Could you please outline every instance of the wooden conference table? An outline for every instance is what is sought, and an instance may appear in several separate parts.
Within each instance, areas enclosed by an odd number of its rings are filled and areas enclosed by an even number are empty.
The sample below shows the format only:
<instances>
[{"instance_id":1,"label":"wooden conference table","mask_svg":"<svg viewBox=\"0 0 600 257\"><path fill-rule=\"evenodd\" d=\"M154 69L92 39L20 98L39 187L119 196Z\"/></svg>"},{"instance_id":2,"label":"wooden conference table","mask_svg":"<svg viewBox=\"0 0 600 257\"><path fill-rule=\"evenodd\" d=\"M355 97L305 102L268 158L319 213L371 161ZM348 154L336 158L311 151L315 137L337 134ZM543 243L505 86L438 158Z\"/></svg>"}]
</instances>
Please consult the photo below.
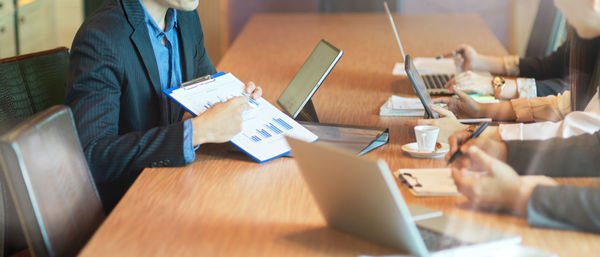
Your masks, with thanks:
<instances>
[{"instance_id":1,"label":"wooden conference table","mask_svg":"<svg viewBox=\"0 0 600 257\"><path fill-rule=\"evenodd\" d=\"M361 254L381 255L399 253L356 237L328 228L302 179L294 160L290 158L280 158L259 166L244 155L230 152L221 145L201 146L195 162L185 167L145 169L131 188L82 251L81 256L354 256ZM392 66L401 59L387 18L381 14L267 14L254 16L223 58L218 70L233 73L243 81L254 81L264 88L264 97L274 103L320 39L324 38L346 52L313 99L322 122L389 127L390 143L366 155L367 158L383 158L392 169L407 168L445 167L444 161L414 159L402 152L401 145L414 141L413 128L402 123L409 118L379 117L378 108L393 94L413 94L406 78L391 75ZM504 214L482 212L467 206L465 197L415 197L399 184L407 204L418 204L523 237L523 244L548 250L563 256L585 256L600 252L600 236L577 232L530 228L524 219ZM468 42L481 52L489 54L506 54L505 50L480 17L468 15L397 16L397 23L407 53L416 56L435 56L454 49L459 43ZM600 186L597 179L562 179L564 183Z\"/></svg>"}]
</instances>

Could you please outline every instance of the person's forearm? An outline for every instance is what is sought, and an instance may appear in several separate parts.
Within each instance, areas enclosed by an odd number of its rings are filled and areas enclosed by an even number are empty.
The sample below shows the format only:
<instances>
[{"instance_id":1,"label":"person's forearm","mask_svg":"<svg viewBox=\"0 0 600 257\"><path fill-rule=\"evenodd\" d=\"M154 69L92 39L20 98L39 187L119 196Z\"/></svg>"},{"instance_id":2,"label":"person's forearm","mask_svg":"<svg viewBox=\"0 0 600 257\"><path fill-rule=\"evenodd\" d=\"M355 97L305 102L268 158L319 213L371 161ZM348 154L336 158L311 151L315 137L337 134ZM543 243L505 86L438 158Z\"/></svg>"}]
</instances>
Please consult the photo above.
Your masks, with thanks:
<instances>
[{"instance_id":1,"label":"person's forearm","mask_svg":"<svg viewBox=\"0 0 600 257\"><path fill-rule=\"evenodd\" d=\"M481 108L479 116L480 117L492 118L493 120L506 121L513 121L517 118L515 113L510 102L508 101L501 101L497 103L489 103L481 104Z\"/></svg>"},{"instance_id":2,"label":"person's forearm","mask_svg":"<svg viewBox=\"0 0 600 257\"><path fill-rule=\"evenodd\" d=\"M532 193L527 208L527 221L531 226L561 229L576 229L600 233L600 208L594 208L600 204L600 189L569 186L537 186Z\"/></svg>"},{"instance_id":3,"label":"person's forearm","mask_svg":"<svg viewBox=\"0 0 600 257\"><path fill-rule=\"evenodd\" d=\"M549 140L539 141L505 141L507 149L507 163L517 171L520 175L542 175L556 177L596 177L600 176L600 157L600 131L593 134L584 134L567 138L554 138Z\"/></svg>"},{"instance_id":4,"label":"person's forearm","mask_svg":"<svg viewBox=\"0 0 600 257\"><path fill-rule=\"evenodd\" d=\"M492 56L480 55L478 59L479 60L474 61L472 65L472 70L488 71L493 74L502 75L506 75L506 71L504 67L504 62L502 57Z\"/></svg>"}]
</instances>

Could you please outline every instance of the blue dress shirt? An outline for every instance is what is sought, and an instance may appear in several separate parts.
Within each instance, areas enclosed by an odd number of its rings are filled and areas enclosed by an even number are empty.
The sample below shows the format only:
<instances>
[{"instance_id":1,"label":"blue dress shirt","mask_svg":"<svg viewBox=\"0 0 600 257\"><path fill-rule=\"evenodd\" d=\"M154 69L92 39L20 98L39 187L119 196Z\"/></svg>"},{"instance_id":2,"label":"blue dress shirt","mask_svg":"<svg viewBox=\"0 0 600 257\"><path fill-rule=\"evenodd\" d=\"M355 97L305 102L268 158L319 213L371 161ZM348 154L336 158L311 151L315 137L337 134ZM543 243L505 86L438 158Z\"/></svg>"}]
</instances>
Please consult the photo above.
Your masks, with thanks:
<instances>
[{"instance_id":1,"label":"blue dress shirt","mask_svg":"<svg viewBox=\"0 0 600 257\"><path fill-rule=\"evenodd\" d=\"M170 8L168 9L165 18L165 30L160 29L157 24L144 7L144 18L148 31L150 40L152 45L156 60L160 78L161 90L174 87L178 87L182 82L181 60L179 50L177 18L177 10ZM193 146L193 128L191 119L184 122L184 148L183 150L186 163L190 163L194 161L195 157L195 150ZM163 106L161 109L168 112L170 107L167 96L163 94L161 97L161 102ZM143 8L143 5L140 0L140 4Z\"/></svg>"}]
</instances>

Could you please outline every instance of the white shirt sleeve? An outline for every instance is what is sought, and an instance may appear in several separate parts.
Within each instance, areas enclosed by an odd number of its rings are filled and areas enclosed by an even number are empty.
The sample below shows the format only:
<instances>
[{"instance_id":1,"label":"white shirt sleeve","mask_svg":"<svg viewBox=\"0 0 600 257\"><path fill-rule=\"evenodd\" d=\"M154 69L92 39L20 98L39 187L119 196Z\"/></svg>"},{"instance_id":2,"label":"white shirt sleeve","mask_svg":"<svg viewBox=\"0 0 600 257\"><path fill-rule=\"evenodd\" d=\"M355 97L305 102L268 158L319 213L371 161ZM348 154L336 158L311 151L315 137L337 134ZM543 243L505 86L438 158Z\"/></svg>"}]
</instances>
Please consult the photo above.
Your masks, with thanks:
<instances>
[{"instance_id":1,"label":"white shirt sleeve","mask_svg":"<svg viewBox=\"0 0 600 257\"><path fill-rule=\"evenodd\" d=\"M537 97L537 88L535 79L525 78L517 78L516 82L519 95L519 98L530 98Z\"/></svg>"},{"instance_id":2,"label":"white shirt sleeve","mask_svg":"<svg viewBox=\"0 0 600 257\"><path fill-rule=\"evenodd\" d=\"M501 136L502 140L506 141L513 140L543 140L555 137L558 133L560 126L560 122L536 122L538 123L522 124L524 123L512 124L501 124L499 127L499 132Z\"/></svg>"},{"instance_id":3,"label":"white shirt sleeve","mask_svg":"<svg viewBox=\"0 0 600 257\"><path fill-rule=\"evenodd\" d=\"M600 129L600 114L591 112L572 112L566 116L564 120L559 122L542 122L527 124L520 123L518 124L504 124L500 125L499 130L501 136L503 140L544 140L556 137L566 138L586 133L591 134Z\"/></svg>"}]
</instances>

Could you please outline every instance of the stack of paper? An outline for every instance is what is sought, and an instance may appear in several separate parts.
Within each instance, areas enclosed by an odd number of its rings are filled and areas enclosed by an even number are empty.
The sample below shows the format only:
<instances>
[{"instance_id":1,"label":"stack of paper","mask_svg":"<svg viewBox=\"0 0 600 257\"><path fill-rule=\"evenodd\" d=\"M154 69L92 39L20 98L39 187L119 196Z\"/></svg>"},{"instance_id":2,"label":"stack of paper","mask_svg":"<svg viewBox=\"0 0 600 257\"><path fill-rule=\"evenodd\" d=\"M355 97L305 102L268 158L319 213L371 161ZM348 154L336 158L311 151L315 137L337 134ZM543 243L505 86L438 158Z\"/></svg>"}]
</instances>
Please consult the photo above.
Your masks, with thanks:
<instances>
[{"instance_id":1,"label":"stack of paper","mask_svg":"<svg viewBox=\"0 0 600 257\"><path fill-rule=\"evenodd\" d=\"M424 116L424 108L422 104L418 98L403 97L392 95L387 102L383 104L380 108L380 116Z\"/></svg>"}]
</instances>

